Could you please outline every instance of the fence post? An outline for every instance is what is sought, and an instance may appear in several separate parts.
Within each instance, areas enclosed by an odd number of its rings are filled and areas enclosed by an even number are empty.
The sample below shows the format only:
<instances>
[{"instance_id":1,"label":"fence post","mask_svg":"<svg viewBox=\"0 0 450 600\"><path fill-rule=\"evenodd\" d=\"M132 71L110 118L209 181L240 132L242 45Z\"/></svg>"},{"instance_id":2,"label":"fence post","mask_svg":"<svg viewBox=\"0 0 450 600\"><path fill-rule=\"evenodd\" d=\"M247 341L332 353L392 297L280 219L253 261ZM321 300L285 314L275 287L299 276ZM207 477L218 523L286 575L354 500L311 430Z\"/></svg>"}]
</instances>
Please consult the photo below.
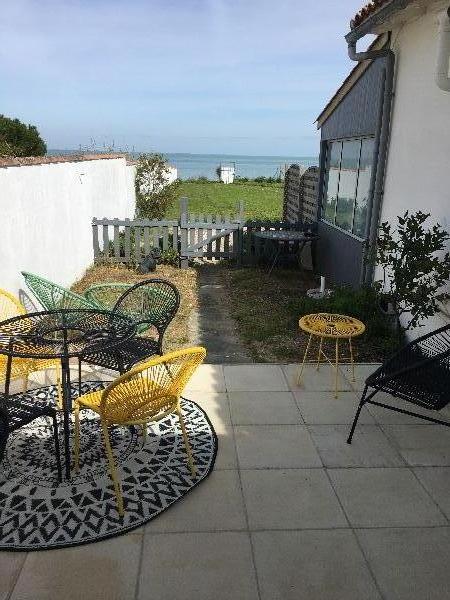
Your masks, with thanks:
<instances>
[{"instance_id":1,"label":"fence post","mask_svg":"<svg viewBox=\"0 0 450 600\"><path fill-rule=\"evenodd\" d=\"M187 253L188 243L188 198L183 196L180 200L180 214L179 218L180 236L180 268L184 269L188 268L188 257Z\"/></svg>"},{"instance_id":2,"label":"fence post","mask_svg":"<svg viewBox=\"0 0 450 600\"><path fill-rule=\"evenodd\" d=\"M98 235L98 230L97 219L93 218L92 222L93 238L94 261L94 262L98 262L99 259L100 261L100 255L101 255L100 251Z\"/></svg>"},{"instance_id":3,"label":"fence post","mask_svg":"<svg viewBox=\"0 0 450 600\"><path fill-rule=\"evenodd\" d=\"M237 220L239 221L238 225L238 229L236 233L235 240L237 243L237 264L239 267L242 265L243 247L243 242L244 236L243 238L244 214L244 204L243 200L239 200L237 206Z\"/></svg>"}]
</instances>

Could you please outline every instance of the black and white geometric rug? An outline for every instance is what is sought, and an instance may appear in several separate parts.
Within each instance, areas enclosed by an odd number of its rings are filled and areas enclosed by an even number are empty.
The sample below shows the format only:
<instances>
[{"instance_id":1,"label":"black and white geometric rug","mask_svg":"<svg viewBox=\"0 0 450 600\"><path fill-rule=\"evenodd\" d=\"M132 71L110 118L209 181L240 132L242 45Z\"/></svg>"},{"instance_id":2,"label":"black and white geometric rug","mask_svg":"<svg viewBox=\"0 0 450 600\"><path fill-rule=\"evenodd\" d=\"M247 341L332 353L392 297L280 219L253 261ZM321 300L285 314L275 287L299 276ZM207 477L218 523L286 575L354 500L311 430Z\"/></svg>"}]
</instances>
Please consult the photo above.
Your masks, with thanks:
<instances>
[{"instance_id":1,"label":"black and white geometric rug","mask_svg":"<svg viewBox=\"0 0 450 600\"><path fill-rule=\"evenodd\" d=\"M9 436L4 458L0 465L0 549L29 551L64 547L93 542L125 533L142 525L160 514L206 478L213 468L217 450L217 437L205 412L195 402L183 399L182 408L197 470L196 478L192 478L187 462L181 430L176 415L171 415L156 423L149 424L145 444L140 427L119 427L110 429L110 438L119 472L124 500L125 517L119 517L114 493L108 470L98 417L92 411L84 410L80 412L81 428L80 472L72 474L72 479L58 484L51 422L44 419L38 419ZM28 392L28 397L56 401L55 385ZM83 382L82 394L105 386L100 382ZM62 427L60 422L61 457L64 462ZM74 398L78 393L78 383L72 387Z\"/></svg>"}]
</instances>

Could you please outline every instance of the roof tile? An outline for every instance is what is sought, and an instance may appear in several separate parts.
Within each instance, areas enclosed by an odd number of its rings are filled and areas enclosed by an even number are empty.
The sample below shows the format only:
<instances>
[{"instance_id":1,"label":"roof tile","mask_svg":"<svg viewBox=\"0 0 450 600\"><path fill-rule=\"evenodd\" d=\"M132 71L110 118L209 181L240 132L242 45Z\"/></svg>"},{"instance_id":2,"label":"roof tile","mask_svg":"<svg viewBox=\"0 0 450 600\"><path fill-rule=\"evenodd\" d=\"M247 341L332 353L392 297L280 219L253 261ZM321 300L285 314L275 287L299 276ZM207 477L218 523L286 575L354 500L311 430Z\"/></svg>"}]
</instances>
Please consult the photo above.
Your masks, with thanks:
<instances>
[{"instance_id":1,"label":"roof tile","mask_svg":"<svg viewBox=\"0 0 450 600\"><path fill-rule=\"evenodd\" d=\"M375 13L378 10L385 5L393 0L373 0L365 5L354 17L350 23L351 30L355 28L362 24L365 20Z\"/></svg>"}]
</instances>

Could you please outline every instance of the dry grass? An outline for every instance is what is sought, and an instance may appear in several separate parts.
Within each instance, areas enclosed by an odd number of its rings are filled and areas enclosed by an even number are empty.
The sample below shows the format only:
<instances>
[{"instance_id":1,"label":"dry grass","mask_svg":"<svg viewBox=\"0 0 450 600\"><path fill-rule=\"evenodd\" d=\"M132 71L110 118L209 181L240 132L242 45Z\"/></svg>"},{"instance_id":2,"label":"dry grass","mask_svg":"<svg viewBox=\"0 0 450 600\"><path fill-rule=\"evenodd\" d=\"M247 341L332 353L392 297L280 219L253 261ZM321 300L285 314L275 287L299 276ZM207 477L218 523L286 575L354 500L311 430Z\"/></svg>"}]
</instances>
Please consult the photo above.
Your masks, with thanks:
<instances>
[{"instance_id":1,"label":"dry grass","mask_svg":"<svg viewBox=\"0 0 450 600\"><path fill-rule=\"evenodd\" d=\"M119 282L133 284L145 280L155 278L164 278L175 284L181 295L180 307L174 319L170 325L164 337L164 351L171 351L190 344L190 333L189 328L190 316L197 307L198 300L197 285L197 271L193 269L182 270L169 265L158 265L155 272L147 275L139 274L132 269L121 265L95 265L87 269L83 277L72 286L72 290L82 294L89 286L98 283Z\"/></svg>"},{"instance_id":2,"label":"dry grass","mask_svg":"<svg viewBox=\"0 0 450 600\"><path fill-rule=\"evenodd\" d=\"M270 275L263 268L249 268L245 269L222 269L222 275L228 289L230 315L237 322L240 338L256 362L298 362L304 353L308 336L299 331L298 320L302 315L315 312L328 312L349 314L361 319L366 325L366 332L354 341L355 359L360 362L377 362L382 361L399 347L401 342L377 306L366 299L364 294L348 289L335 290L335 294L330 300L318 302L307 298L304 291L310 287L317 287L318 283L311 278L308 280L296 270L274 269ZM335 346L333 340L324 340L323 350L332 358L335 353ZM349 353L347 344L342 344L343 359L349 359ZM310 357L317 356L317 350L313 348Z\"/></svg>"},{"instance_id":3,"label":"dry grass","mask_svg":"<svg viewBox=\"0 0 450 600\"><path fill-rule=\"evenodd\" d=\"M293 298L303 293L306 287L313 287L309 281L304 281L297 270L274 269L270 275L262 268L251 268L231 270L223 269L223 276L229 292L231 315L237 323L241 339L256 362L297 362L304 351L304 341L298 330L298 321L299 315L292 310L290 305Z\"/></svg>"}]
</instances>

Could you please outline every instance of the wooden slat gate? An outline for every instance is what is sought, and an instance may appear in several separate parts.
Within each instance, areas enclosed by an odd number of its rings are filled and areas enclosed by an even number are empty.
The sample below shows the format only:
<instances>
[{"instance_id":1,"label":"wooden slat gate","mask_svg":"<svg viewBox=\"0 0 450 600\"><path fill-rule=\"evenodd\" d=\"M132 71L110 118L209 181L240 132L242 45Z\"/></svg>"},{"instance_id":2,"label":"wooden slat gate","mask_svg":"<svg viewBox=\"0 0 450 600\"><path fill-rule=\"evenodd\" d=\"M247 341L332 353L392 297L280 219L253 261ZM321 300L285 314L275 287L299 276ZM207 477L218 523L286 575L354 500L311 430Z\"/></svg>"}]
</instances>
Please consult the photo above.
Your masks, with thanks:
<instances>
[{"instance_id":1,"label":"wooden slat gate","mask_svg":"<svg viewBox=\"0 0 450 600\"><path fill-rule=\"evenodd\" d=\"M240 238L244 219L244 208L241 200L238 205L236 217L228 218L221 215L198 215L190 214L188 210L188 199L183 197L180 201L180 266L183 268L187 267L189 259L196 258L217 259L232 258L240 262L242 246Z\"/></svg>"}]
</instances>

